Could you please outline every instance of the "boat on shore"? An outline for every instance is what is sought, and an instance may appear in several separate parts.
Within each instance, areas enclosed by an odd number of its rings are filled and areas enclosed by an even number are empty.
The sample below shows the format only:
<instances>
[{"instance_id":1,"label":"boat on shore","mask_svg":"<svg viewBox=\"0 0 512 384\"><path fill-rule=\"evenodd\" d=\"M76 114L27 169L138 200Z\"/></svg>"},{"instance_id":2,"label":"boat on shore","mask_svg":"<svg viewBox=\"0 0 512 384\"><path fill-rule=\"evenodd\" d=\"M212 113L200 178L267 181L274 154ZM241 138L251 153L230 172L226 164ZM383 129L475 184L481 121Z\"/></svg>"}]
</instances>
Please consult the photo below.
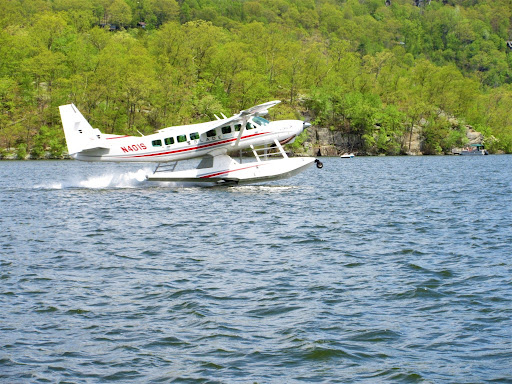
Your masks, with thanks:
<instances>
[{"instance_id":1,"label":"boat on shore","mask_svg":"<svg viewBox=\"0 0 512 384\"><path fill-rule=\"evenodd\" d=\"M487 155L489 154L487 150L485 148L483 144L471 144L471 145L461 149L456 149L452 150L452 153L456 155Z\"/></svg>"}]
</instances>

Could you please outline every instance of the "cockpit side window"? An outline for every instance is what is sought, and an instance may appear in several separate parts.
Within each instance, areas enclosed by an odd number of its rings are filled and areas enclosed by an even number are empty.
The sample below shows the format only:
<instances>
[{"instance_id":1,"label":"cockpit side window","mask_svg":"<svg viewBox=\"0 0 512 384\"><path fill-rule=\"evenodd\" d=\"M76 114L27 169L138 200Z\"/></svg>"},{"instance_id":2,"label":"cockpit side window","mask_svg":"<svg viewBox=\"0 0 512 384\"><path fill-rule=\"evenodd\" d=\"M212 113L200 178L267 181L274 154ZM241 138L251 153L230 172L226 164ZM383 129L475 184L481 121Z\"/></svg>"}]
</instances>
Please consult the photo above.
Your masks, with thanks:
<instances>
[{"instance_id":1,"label":"cockpit side window","mask_svg":"<svg viewBox=\"0 0 512 384\"><path fill-rule=\"evenodd\" d=\"M239 132L241 129L241 124L238 124L234 125L234 127L235 131Z\"/></svg>"},{"instance_id":2,"label":"cockpit side window","mask_svg":"<svg viewBox=\"0 0 512 384\"><path fill-rule=\"evenodd\" d=\"M246 126L246 130L254 129L255 127L254 125L249 122L247 122Z\"/></svg>"},{"instance_id":3,"label":"cockpit side window","mask_svg":"<svg viewBox=\"0 0 512 384\"><path fill-rule=\"evenodd\" d=\"M254 116L252 120L253 122L260 126L264 126L270 123L269 122L269 121L261 117L257 116Z\"/></svg>"}]
</instances>

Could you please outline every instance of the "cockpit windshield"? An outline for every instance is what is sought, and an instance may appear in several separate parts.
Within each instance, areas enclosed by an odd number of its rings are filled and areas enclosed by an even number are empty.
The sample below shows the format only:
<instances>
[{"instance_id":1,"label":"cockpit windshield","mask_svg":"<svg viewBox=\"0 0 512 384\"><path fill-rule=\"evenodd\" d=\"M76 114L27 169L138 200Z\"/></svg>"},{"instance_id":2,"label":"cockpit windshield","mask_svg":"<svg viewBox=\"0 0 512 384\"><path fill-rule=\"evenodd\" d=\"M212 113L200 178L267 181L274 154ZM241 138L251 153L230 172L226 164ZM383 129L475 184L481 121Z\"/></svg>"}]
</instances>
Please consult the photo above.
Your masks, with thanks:
<instances>
[{"instance_id":1,"label":"cockpit windshield","mask_svg":"<svg viewBox=\"0 0 512 384\"><path fill-rule=\"evenodd\" d=\"M257 116L256 116L254 117L253 117L252 121L256 124L260 126L264 126L270 123L269 122L269 121L261 117Z\"/></svg>"}]
</instances>

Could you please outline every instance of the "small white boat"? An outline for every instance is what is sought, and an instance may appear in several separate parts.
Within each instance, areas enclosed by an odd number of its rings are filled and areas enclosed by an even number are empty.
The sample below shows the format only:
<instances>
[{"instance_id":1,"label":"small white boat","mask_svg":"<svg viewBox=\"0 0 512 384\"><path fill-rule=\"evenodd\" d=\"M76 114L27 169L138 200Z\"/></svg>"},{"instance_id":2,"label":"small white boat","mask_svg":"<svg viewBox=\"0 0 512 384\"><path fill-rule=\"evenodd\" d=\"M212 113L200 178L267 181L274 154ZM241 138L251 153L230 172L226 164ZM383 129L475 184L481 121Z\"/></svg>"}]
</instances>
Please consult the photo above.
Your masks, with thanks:
<instances>
[{"instance_id":1,"label":"small white boat","mask_svg":"<svg viewBox=\"0 0 512 384\"><path fill-rule=\"evenodd\" d=\"M340 158L353 158L356 156L352 153L345 153L341 155Z\"/></svg>"}]
</instances>

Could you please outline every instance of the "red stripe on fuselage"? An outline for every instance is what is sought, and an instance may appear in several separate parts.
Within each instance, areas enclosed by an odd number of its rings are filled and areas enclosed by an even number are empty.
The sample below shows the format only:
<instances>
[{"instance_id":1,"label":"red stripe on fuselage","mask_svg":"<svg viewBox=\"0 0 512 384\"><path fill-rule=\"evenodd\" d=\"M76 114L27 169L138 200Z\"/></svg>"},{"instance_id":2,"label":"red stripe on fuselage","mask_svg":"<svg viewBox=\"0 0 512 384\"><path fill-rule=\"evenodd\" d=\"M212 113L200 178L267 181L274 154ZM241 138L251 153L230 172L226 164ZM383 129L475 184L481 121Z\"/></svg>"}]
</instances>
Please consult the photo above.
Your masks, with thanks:
<instances>
[{"instance_id":1,"label":"red stripe on fuselage","mask_svg":"<svg viewBox=\"0 0 512 384\"><path fill-rule=\"evenodd\" d=\"M117 139L131 137L133 136L127 135L124 136L110 137L106 138L106 140Z\"/></svg>"}]
</instances>

